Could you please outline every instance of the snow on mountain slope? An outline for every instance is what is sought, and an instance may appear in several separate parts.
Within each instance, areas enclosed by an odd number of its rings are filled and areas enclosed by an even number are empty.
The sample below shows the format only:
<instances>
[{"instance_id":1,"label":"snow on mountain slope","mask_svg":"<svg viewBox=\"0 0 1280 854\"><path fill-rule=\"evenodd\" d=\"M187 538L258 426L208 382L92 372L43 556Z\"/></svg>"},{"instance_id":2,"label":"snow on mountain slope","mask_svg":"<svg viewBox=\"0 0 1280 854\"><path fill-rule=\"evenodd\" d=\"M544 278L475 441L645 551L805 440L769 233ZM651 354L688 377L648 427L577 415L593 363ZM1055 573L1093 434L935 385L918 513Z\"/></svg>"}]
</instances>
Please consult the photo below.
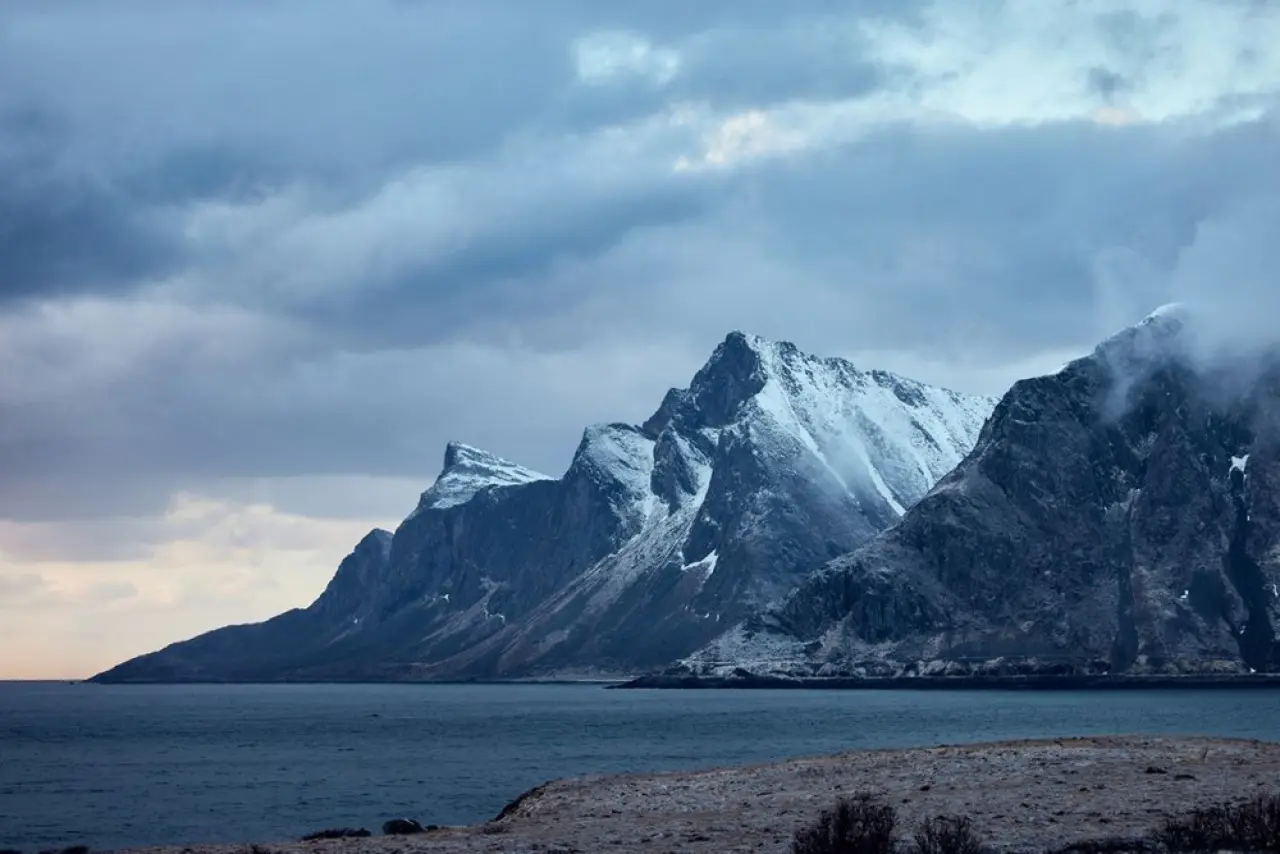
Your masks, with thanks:
<instances>
[{"instance_id":1,"label":"snow on mountain slope","mask_svg":"<svg viewBox=\"0 0 1280 854\"><path fill-rule=\"evenodd\" d=\"M422 494L416 514L426 509L441 509L465 503L481 490L491 487L513 486L552 478L503 459L488 452L461 443L453 442L447 446L444 467L441 474L429 489Z\"/></svg>"},{"instance_id":2,"label":"snow on mountain slope","mask_svg":"<svg viewBox=\"0 0 1280 854\"><path fill-rule=\"evenodd\" d=\"M971 449L995 401L938 389L882 371L860 371L847 361L809 356L788 344L732 332L684 389L672 389L644 425L606 424L587 428L565 475L555 480L465 445L450 444L441 475L395 534L384 562L371 549L359 576L368 586L360 603L344 588L340 605L327 593L272 642L257 634L250 669L227 654L226 635L215 643L199 639L160 654L198 673L273 674L275 678L345 678L404 679L517 676L552 672L631 672L668 663L705 645L760 606L778 601L820 565L853 549L893 523ZM147 666L132 663L127 673L146 672Z\"/></svg>"},{"instance_id":3,"label":"snow on mountain slope","mask_svg":"<svg viewBox=\"0 0 1280 854\"><path fill-rule=\"evenodd\" d=\"M801 353L792 346L751 338L749 345L760 354L766 381L751 403L760 415L773 421L783 433L798 437L839 483L853 492L852 483L870 484L898 516L964 458L995 403L994 399L961 395L881 371L863 372L841 359L818 359Z\"/></svg>"}]
</instances>

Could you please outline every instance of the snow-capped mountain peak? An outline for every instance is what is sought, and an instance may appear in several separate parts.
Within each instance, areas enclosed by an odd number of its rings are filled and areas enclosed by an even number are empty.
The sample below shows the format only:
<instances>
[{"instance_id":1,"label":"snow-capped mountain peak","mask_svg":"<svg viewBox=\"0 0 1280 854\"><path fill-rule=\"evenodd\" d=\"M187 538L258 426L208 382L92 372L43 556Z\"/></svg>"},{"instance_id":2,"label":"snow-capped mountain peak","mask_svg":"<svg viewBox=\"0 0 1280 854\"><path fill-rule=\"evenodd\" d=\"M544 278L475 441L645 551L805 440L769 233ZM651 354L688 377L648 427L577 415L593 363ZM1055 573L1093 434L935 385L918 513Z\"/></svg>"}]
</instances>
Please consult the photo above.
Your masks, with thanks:
<instances>
[{"instance_id":1,"label":"snow-capped mountain peak","mask_svg":"<svg viewBox=\"0 0 1280 854\"><path fill-rule=\"evenodd\" d=\"M926 385L882 371L862 372L842 358L815 359L784 343L761 348L766 383L752 400L753 409L777 425L785 436L798 438L808 452L821 461L832 477L853 495L870 485L898 517L964 457L994 404L994 399L968 396Z\"/></svg>"},{"instance_id":2,"label":"snow-capped mountain peak","mask_svg":"<svg viewBox=\"0 0 1280 854\"><path fill-rule=\"evenodd\" d=\"M417 510L442 509L464 503L485 488L519 485L553 478L511 462L486 451L458 442L450 442L446 447L443 470L431 487L422 494Z\"/></svg>"},{"instance_id":3,"label":"snow-capped mountain peak","mask_svg":"<svg viewBox=\"0 0 1280 854\"><path fill-rule=\"evenodd\" d=\"M1139 322L1124 328L1103 340L1094 350L1092 354L1078 361L1099 358L1113 362L1130 362L1163 358L1174 353L1187 344L1185 333L1192 326L1193 316L1188 306L1181 303L1170 303L1154 310Z\"/></svg>"},{"instance_id":4,"label":"snow-capped mountain peak","mask_svg":"<svg viewBox=\"0 0 1280 854\"><path fill-rule=\"evenodd\" d=\"M732 438L745 439L780 466L804 465L821 481L854 499L884 522L899 516L966 455L995 403L993 398L964 395L881 371L861 371L845 359L810 356L791 343L733 331L718 346L687 389L673 389L644 428L655 437L674 424L692 441L718 439L726 430Z\"/></svg>"}]
</instances>

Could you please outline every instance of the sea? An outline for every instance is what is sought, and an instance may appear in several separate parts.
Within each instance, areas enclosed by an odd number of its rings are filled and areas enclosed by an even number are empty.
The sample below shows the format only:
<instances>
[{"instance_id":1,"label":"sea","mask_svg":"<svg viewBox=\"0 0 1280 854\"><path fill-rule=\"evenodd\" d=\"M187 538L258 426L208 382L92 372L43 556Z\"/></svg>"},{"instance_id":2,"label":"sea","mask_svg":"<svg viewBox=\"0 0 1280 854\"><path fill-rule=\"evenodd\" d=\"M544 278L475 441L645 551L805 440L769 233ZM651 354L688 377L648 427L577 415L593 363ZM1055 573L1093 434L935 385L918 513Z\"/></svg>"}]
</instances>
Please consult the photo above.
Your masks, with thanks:
<instances>
[{"instance_id":1,"label":"sea","mask_svg":"<svg viewBox=\"0 0 1280 854\"><path fill-rule=\"evenodd\" d=\"M389 818L406 817L441 825L484 821L525 790L549 780L590 774L698 769L852 750L1098 734L1194 734L1280 740L1280 689L1044 692L938 691L607 690L598 684L125 686L54 683L0 683L0 848L34 852L84 844L99 852L131 846L258 842L290 839L329 827L366 827L376 832Z\"/></svg>"}]
</instances>

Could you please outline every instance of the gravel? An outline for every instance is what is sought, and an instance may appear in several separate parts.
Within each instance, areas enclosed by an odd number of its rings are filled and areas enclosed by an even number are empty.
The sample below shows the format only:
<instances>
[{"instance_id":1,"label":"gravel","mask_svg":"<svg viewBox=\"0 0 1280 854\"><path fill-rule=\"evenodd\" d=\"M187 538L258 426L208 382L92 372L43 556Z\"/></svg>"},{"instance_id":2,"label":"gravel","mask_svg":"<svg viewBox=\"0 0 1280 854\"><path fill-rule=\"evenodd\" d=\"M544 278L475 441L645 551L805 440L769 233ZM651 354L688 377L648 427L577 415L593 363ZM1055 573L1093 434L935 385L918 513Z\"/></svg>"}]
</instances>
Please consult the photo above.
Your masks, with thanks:
<instances>
[{"instance_id":1,"label":"gravel","mask_svg":"<svg viewBox=\"0 0 1280 854\"><path fill-rule=\"evenodd\" d=\"M842 794L873 791L898 809L902 837L908 839L917 821L938 814L968 815L993 848L1004 851L1043 851L1086 840L1143 836L1166 816L1211 803L1245 799L1273 789L1280 780L1280 744L1241 740L1153 737L1099 737L847 753L761 765L694 772L579 778L553 782L526 793L496 820L477 826L441 829L423 835L257 845L256 854L371 854L539 852L543 854L614 852L786 852L795 829L807 823ZM250 846L205 846L144 849L148 854L247 854Z\"/></svg>"}]
</instances>

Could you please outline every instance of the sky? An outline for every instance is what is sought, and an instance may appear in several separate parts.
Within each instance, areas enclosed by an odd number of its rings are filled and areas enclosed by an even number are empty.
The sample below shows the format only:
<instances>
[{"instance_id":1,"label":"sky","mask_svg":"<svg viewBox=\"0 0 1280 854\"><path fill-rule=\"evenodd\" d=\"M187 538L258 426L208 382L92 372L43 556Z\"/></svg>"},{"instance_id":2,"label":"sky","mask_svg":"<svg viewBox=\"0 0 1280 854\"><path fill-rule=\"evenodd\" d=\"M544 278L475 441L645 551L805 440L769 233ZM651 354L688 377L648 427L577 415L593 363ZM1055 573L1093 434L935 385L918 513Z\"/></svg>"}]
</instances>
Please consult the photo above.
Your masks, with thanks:
<instances>
[{"instance_id":1,"label":"sky","mask_svg":"<svg viewBox=\"0 0 1280 854\"><path fill-rule=\"evenodd\" d=\"M587 423L644 420L670 386L683 386L728 331L739 329L965 391L1000 395L1017 378L1048 372L1169 300L1208 304L1237 324L1269 329L1280 308L1275 251L1280 205L1280 5L1266 0L938 0L698 0L538 0L273 0L180 4L159 0L11 0L0 5L0 678L76 678L220 625L258 620L314 600L348 550L373 526L395 528L439 471L446 441L463 440L552 475L562 473Z\"/></svg>"}]
</instances>

